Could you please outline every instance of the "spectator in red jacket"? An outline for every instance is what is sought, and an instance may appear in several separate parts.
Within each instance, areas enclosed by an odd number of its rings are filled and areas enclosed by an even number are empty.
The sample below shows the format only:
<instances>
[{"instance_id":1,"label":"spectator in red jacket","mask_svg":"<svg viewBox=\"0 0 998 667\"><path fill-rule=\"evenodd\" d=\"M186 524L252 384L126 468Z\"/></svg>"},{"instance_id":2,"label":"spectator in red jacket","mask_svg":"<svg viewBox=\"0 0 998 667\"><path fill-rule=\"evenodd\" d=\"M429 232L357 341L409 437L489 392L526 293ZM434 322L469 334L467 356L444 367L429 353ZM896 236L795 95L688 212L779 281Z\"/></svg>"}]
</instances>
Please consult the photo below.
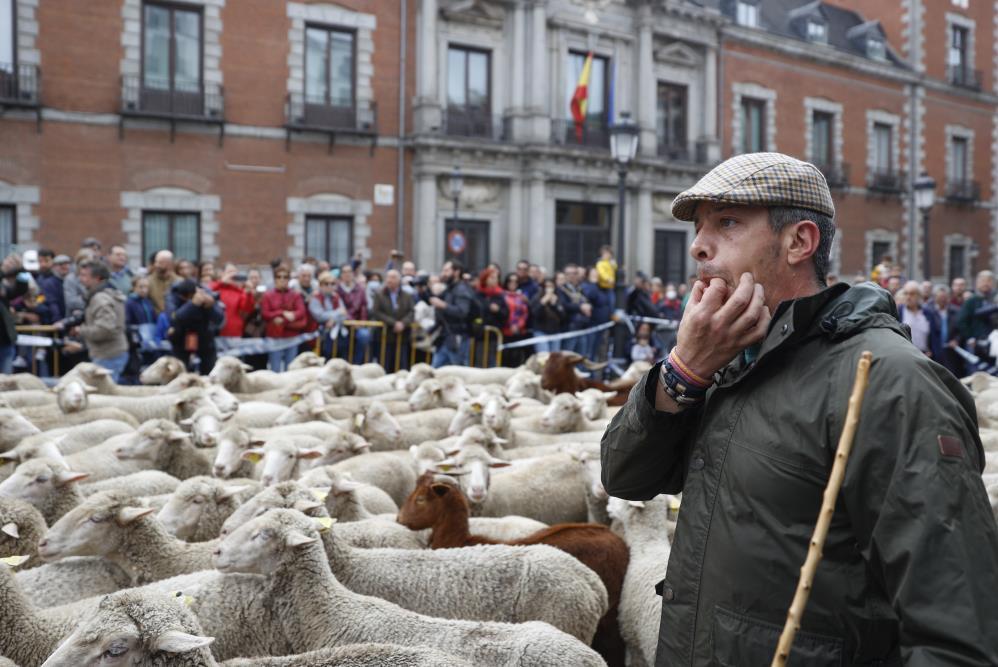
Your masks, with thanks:
<instances>
[{"instance_id":1,"label":"spectator in red jacket","mask_svg":"<svg viewBox=\"0 0 998 667\"><path fill-rule=\"evenodd\" d=\"M219 333L221 337L242 337L244 330L246 318L253 313L255 306L254 294L246 287L235 264L229 263L224 267L221 278L210 285L210 289L219 295L219 300L225 305L225 321Z\"/></svg>"},{"instance_id":2,"label":"spectator in red jacket","mask_svg":"<svg viewBox=\"0 0 998 667\"><path fill-rule=\"evenodd\" d=\"M275 287L266 292L261 303L261 314L266 325L265 334L268 339L291 338L301 333L307 322L304 302L300 293L289 288L290 272L286 266L280 265L274 272ZM268 365L272 371L279 372L285 370L297 354L297 347L293 345L268 353Z\"/></svg>"}]
</instances>

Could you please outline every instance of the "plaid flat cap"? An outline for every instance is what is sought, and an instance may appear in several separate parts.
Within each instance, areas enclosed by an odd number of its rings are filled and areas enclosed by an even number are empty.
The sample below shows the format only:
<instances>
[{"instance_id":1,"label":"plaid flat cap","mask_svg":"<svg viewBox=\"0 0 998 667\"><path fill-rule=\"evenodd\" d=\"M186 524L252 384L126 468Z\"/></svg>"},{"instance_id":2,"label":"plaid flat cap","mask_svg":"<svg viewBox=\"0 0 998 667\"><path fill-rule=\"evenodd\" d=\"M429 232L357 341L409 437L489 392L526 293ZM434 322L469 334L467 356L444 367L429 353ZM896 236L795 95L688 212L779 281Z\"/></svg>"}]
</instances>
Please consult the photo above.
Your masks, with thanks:
<instances>
[{"instance_id":1,"label":"plaid flat cap","mask_svg":"<svg viewBox=\"0 0 998 667\"><path fill-rule=\"evenodd\" d=\"M697 205L704 201L726 204L754 206L784 206L811 209L834 219L835 208L825 177L818 168L811 164L780 153L750 153L732 157L714 168L692 187L676 197L672 205L672 214L677 220L693 221Z\"/></svg>"}]
</instances>

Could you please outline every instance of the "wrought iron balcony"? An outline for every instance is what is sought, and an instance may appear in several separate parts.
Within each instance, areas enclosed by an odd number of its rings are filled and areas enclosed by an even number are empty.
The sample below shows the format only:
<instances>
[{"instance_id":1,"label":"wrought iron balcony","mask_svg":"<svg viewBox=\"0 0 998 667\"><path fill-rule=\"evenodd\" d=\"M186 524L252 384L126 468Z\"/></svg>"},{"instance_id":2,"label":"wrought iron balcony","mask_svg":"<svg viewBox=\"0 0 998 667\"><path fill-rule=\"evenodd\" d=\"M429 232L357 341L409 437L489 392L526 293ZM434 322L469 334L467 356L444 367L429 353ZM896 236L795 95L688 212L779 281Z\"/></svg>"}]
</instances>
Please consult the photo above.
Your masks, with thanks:
<instances>
[{"instance_id":1,"label":"wrought iron balcony","mask_svg":"<svg viewBox=\"0 0 998 667\"><path fill-rule=\"evenodd\" d=\"M175 139L176 122L191 122L215 125L219 127L219 145L224 139L224 91L220 85L212 84L193 85L175 83L171 86L170 81L132 75L122 77L122 100L119 124L119 137L123 136L125 118L167 120L170 124L171 142Z\"/></svg>"},{"instance_id":2,"label":"wrought iron balcony","mask_svg":"<svg viewBox=\"0 0 998 667\"><path fill-rule=\"evenodd\" d=\"M40 70L36 65L22 64L15 66L11 64L0 63L0 107L10 107L34 109L40 107Z\"/></svg>"},{"instance_id":3,"label":"wrought iron balcony","mask_svg":"<svg viewBox=\"0 0 998 667\"><path fill-rule=\"evenodd\" d=\"M494 141L509 141L510 135L507 120L501 116L493 116L485 112L461 107L448 107L443 114L442 133L452 137L462 137L484 139Z\"/></svg>"},{"instance_id":4,"label":"wrought iron balcony","mask_svg":"<svg viewBox=\"0 0 998 667\"><path fill-rule=\"evenodd\" d=\"M950 180L947 184L945 194L947 200L956 203L971 203L980 200L980 185L977 181L967 180Z\"/></svg>"},{"instance_id":5,"label":"wrought iron balcony","mask_svg":"<svg viewBox=\"0 0 998 667\"><path fill-rule=\"evenodd\" d=\"M332 105L326 99L307 96L301 93L292 93L287 96L285 108L286 118L286 147L290 149L290 137L292 132L314 132L328 135L330 152L338 135L359 136L371 139L371 147L372 153L377 140L377 106L374 102L368 109Z\"/></svg>"},{"instance_id":6,"label":"wrought iron balcony","mask_svg":"<svg viewBox=\"0 0 998 667\"><path fill-rule=\"evenodd\" d=\"M703 165L707 164L709 160L707 143L703 142L694 142L686 144L680 144L670 143L663 137L659 136L657 139L657 152L658 156L669 161L699 165Z\"/></svg>"},{"instance_id":7,"label":"wrought iron balcony","mask_svg":"<svg viewBox=\"0 0 998 667\"><path fill-rule=\"evenodd\" d=\"M815 163L815 165L823 174L830 188L845 188L849 186L850 165L846 163L839 163L827 164Z\"/></svg>"},{"instance_id":8,"label":"wrought iron balcony","mask_svg":"<svg viewBox=\"0 0 998 667\"><path fill-rule=\"evenodd\" d=\"M609 127L605 119L596 117L588 119L578 126L573 119L552 119L552 142L559 145L577 146L609 150L610 144L610 138Z\"/></svg>"},{"instance_id":9,"label":"wrought iron balcony","mask_svg":"<svg viewBox=\"0 0 998 667\"><path fill-rule=\"evenodd\" d=\"M949 65L947 68L947 79L952 85L976 91L980 91L982 88L981 80L982 81L981 71L970 68L964 65Z\"/></svg>"},{"instance_id":10,"label":"wrought iron balcony","mask_svg":"<svg viewBox=\"0 0 998 667\"><path fill-rule=\"evenodd\" d=\"M907 177L906 173L902 171L894 169L875 169L868 172L867 185L868 189L875 192L889 194L900 193L906 189Z\"/></svg>"}]
</instances>

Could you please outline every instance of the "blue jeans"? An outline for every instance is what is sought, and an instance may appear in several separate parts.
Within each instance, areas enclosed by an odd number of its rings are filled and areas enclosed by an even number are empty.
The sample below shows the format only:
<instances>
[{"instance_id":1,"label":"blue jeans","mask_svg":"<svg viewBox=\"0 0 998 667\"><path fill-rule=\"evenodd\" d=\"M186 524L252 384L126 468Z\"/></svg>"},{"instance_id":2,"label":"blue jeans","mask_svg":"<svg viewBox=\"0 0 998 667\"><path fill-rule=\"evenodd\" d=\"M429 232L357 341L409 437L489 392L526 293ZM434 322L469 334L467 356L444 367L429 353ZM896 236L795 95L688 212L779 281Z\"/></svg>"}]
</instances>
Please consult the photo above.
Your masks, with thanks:
<instances>
[{"instance_id":1,"label":"blue jeans","mask_svg":"<svg viewBox=\"0 0 998 667\"><path fill-rule=\"evenodd\" d=\"M434 353L431 366L435 369L445 365L458 365L465 366L469 365L470 336L462 334L460 343L455 346L455 342L451 336L445 337ZM456 350L451 348L456 346Z\"/></svg>"},{"instance_id":2,"label":"blue jeans","mask_svg":"<svg viewBox=\"0 0 998 667\"><path fill-rule=\"evenodd\" d=\"M118 384L121 374L127 365L129 358L128 351L118 356L106 359L92 359L93 363L112 372L112 380Z\"/></svg>"},{"instance_id":3,"label":"blue jeans","mask_svg":"<svg viewBox=\"0 0 998 667\"><path fill-rule=\"evenodd\" d=\"M354 334L354 344L353 359L349 361L354 364L360 364L364 363L366 354L371 343L372 333L371 329L365 328L356 328ZM338 344L338 357L347 359L349 352L349 331L344 329L340 336Z\"/></svg>"},{"instance_id":4,"label":"blue jeans","mask_svg":"<svg viewBox=\"0 0 998 667\"><path fill-rule=\"evenodd\" d=\"M287 370L287 368L297 355L297 346L293 345L281 350L272 351L268 353L268 366L271 371L280 372Z\"/></svg>"},{"instance_id":5,"label":"blue jeans","mask_svg":"<svg viewBox=\"0 0 998 667\"><path fill-rule=\"evenodd\" d=\"M2 345L0 348L0 374L12 374L13 370L13 362L16 352L16 345Z\"/></svg>"},{"instance_id":6,"label":"blue jeans","mask_svg":"<svg viewBox=\"0 0 998 667\"><path fill-rule=\"evenodd\" d=\"M562 340L554 340L552 341L542 341L534 343L534 349L535 353L552 352L560 351L562 348ZM545 335L542 333L538 333L538 335Z\"/></svg>"}]
</instances>

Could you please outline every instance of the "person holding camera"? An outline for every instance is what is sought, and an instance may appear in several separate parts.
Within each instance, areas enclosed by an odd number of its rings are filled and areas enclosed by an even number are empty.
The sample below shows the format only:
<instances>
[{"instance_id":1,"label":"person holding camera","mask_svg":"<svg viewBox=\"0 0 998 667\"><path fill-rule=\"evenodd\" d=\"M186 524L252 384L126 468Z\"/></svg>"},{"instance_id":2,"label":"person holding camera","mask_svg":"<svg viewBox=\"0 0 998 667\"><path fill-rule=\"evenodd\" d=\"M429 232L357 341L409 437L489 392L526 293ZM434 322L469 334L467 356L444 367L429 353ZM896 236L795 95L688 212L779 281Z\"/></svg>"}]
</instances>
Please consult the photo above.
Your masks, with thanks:
<instances>
[{"instance_id":1,"label":"person holding camera","mask_svg":"<svg viewBox=\"0 0 998 667\"><path fill-rule=\"evenodd\" d=\"M0 279L0 374L11 374L13 370L13 361L16 354L16 344L17 336L15 320L11 310L11 302L27 293L29 286L28 274L23 269L20 258L15 254L11 254L2 261L2 279Z\"/></svg>"},{"instance_id":2,"label":"person holding camera","mask_svg":"<svg viewBox=\"0 0 998 667\"><path fill-rule=\"evenodd\" d=\"M212 293L202 288L192 279L184 279L172 288L171 297L178 306L170 316L171 323L167 336L172 346L174 355L185 362L186 367L192 372L196 368L202 374L207 374L213 367L216 361L215 332L225 319L225 312L223 306L219 305ZM195 365L194 354L199 361Z\"/></svg>"},{"instance_id":3,"label":"person holding camera","mask_svg":"<svg viewBox=\"0 0 998 667\"><path fill-rule=\"evenodd\" d=\"M227 262L219 280L212 283L211 290L218 294L218 298L225 308L225 320L218 335L224 337L242 337L247 318L253 314L256 306L254 291L246 285L247 275L239 272L235 264Z\"/></svg>"},{"instance_id":4,"label":"person holding camera","mask_svg":"<svg viewBox=\"0 0 998 667\"><path fill-rule=\"evenodd\" d=\"M110 371L114 382L118 382L129 358L129 347L126 335L125 296L109 282L111 276L108 267L98 260L88 260L79 264L77 276L87 295L81 324L72 318L61 323L73 336L77 329L87 348L92 362Z\"/></svg>"}]
</instances>

